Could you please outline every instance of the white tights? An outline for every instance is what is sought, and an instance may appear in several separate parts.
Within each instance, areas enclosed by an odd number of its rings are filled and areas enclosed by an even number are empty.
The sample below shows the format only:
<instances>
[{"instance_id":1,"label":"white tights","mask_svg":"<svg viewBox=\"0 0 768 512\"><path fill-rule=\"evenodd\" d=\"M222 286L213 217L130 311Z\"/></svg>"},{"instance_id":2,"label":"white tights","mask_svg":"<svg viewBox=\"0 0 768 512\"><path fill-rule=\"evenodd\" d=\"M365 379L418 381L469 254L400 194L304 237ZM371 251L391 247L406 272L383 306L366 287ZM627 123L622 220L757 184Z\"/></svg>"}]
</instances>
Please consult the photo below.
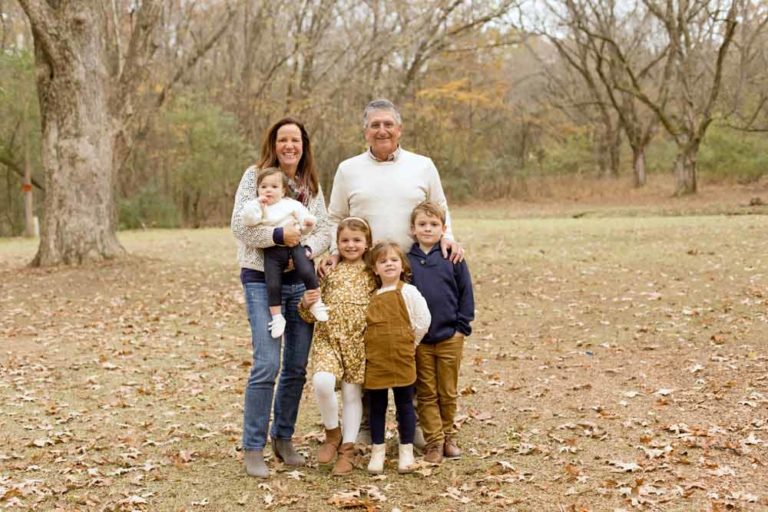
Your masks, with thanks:
<instances>
[{"instance_id":1,"label":"white tights","mask_svg":"<svg viewBox=\"0 0 768 512\"><path fill-rule=\"evenodd\" d=\"M342 413L342 443L355 442L358 434L362 417L362 386L358 384L353 384L342 381L341 386L343 408ZM323 423L326 429L333 429L339 427L338 406L335 390L336 379L333 374L326 372L318 372L313 375L312 380Z\"/></svg>"}]
</instances>

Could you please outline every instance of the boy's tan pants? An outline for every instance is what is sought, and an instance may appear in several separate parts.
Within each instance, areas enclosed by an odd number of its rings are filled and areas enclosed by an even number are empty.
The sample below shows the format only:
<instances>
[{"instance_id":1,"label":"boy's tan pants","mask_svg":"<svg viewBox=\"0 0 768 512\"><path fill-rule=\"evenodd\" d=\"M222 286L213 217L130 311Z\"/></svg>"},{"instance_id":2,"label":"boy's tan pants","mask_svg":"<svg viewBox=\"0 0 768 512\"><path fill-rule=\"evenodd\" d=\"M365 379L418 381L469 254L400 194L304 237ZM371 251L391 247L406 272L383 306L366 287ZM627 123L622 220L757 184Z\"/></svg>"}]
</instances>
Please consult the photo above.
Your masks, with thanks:
<instances>
[{"instance_id":1,"label":"boy's tan pants","mask_svg":"<svg viewBox=\"0 0 768 512\"><path fill-rule=\"evenodd\" d=\"M419 419L427 445L435 443L442 443L447 436L455 437L456 433L453 423L457 407L458 391L458 377L463 350L464 334L457 333L450 338L433 345L421 344L417 347L416 354L417 376L416 386L418 413Z\"/></svg>"}]
</instances>

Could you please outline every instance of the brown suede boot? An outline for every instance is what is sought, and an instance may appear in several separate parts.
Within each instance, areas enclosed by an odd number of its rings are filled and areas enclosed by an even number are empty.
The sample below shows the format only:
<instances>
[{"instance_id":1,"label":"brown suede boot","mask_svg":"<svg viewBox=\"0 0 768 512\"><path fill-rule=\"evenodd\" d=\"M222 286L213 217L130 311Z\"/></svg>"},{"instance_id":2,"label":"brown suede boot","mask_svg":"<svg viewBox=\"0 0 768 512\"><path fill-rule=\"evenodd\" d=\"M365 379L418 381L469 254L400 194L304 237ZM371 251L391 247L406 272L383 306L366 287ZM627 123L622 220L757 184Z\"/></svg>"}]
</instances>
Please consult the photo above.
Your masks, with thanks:
<instances>
[{"instance_id":1,"label":"brown suede boot","mask_svg":"<svg viewBox=\"0 0 768 512\"><path fill-rule=\"evenodd\" d=\"M336 460L332 473L335 476L341 476L349 474L354 468L353 464L354 452L354 443L342 443L338 449L338 457Z\"/></svg>"},{"instance_id":2,"label":"brown suede boot","mask_svg":"<svg viewBox=\"0 0 768 512\"><path fill-rule=\"evenodd\" d=\"M341 427L337 427L334 429L326 430L326 436L324 444L319 448L317 457L320 464L328 464L334 459L342 439Z\"/></svg>"}]
</instances>

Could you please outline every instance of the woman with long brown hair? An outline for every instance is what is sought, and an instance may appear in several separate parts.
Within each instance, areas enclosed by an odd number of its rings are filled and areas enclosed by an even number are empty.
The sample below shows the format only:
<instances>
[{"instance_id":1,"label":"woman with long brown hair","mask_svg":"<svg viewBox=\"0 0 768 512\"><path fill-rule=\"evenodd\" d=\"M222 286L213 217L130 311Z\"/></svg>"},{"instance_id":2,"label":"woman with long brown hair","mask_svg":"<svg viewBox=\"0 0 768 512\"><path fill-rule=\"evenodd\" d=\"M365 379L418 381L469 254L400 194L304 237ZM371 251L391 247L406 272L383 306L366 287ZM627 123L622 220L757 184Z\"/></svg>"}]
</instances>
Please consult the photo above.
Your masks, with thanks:
<instances>
[{"instance_id":1,"label":"woman with long brown hair","mask_svg":"<svg viewBox=\"0 0 768 512\"><path fill-rule=\"evenodd\" d=\"M306 460L292 447L292 438L304 384L312 337L313 328L299 317L297 306L305 292L305 286L293 272L286 272L282 279L282 307L287 322L282 347L280 339L272 338L268 325L271 318L264 275L263 249L275 245L295 246L302 243L310 258L324 252L329 247L331 234L318 174L306 128L297 120L287 116L270 127L265 136L258 163L246 169L237 191L231 225L235 238L252 338L253 360L245 392L243 439L245 467L248 475L265 478L270 475L263 453L269 431L275 456L288 465L301 466ZM256 177L260 169L277 166L287 177L293 198L301 202L319 220L314 230L303 238L297 227L245 226L242 215L245 202L257 198ZM270 414L273 410L274 420L269 430Z\"/></svg>"}]
</instances>

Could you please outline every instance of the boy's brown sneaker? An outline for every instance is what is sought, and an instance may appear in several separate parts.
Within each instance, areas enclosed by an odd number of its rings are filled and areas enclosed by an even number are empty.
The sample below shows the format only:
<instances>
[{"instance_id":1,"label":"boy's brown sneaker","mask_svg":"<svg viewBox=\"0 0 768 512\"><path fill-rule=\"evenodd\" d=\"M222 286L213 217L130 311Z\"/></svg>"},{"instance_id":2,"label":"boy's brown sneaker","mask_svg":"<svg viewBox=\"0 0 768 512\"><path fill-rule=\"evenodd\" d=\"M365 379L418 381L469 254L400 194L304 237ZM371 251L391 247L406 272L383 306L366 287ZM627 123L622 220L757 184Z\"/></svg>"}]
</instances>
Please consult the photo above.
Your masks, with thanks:
<instances>
[{"instance_id":1,"label":"boy's brown sneaker","mask_svg":"<svg viewBox=\"0 0 768 512\"><path fill-rule=\"evenodd\" d=\"M423 461L433 464L438 464L442 463L443 459L443 447L442 443L431 443L426 446L424 451Z\"/></svg>"},{"instance_id":2,"label":"boy's brown sneaker","mask_svg":"<svg viewBox=\"0 0 768 512\"><path fill-rule=\"evenodd\" d=\"M461 449L457 445L455 439L446 436L443 448L443 454L446 458L450 458L452 459L461 457Z\"/></svg>"}]
</instances>

